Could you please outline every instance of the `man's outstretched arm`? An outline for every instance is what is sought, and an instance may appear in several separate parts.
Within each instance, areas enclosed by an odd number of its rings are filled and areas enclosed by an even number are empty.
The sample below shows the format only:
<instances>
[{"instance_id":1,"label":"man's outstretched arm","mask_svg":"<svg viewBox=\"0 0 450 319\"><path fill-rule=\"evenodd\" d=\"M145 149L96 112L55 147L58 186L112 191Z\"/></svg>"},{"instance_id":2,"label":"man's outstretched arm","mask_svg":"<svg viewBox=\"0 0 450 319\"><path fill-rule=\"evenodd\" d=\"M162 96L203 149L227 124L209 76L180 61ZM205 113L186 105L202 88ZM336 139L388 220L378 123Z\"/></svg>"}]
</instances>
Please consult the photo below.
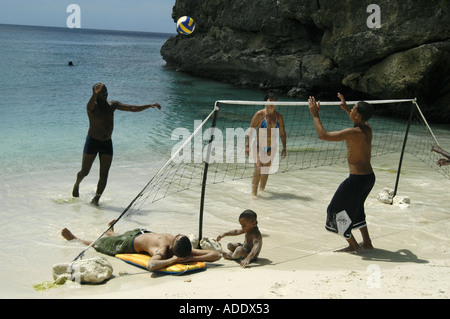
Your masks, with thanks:
<instances>
[{"instance_id":1,"label":"man's outstretched arm","mask_svg":"<svg viewBox=\"0 0 450 319\"><path fill-rule=\"evenodd\" d=\"M131 105L119 102L120 101L111 101L111 105L115 107L117 109L122 111L139 112L149 108L156 108L161 109L161 106L157 103L142 105Z\"/></svg>"}]
</instances>

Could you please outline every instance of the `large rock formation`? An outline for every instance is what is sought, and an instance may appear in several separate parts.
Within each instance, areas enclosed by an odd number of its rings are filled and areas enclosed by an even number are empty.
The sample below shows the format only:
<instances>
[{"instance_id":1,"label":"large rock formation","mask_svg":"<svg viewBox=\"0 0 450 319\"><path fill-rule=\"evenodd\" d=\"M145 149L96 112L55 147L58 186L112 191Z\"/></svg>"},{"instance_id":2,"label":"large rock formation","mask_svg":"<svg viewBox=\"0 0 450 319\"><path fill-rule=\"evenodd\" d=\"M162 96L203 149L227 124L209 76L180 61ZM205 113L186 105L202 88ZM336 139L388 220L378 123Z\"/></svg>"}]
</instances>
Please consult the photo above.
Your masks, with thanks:
<instances>
[{"instance_id":1,"label":"large rock formation","mask_svg":"<svg viewBox=\"0 0 450 319\"><path fill-rule=\"evenodd\" d=\"M349 98L377 98L384 99L417 97L429 120L450 123L450 1L446 0L379 0L375 1L345 0L339 1L321 0L176 0L172 16L175 22L180 16L188 15L194 18L197 24L195 32L188 36L178 35L169 39L160 50L167 65L195 75L246 86L280 90L303 99L312 94L325 98L335 99L337 90L346 93ZM375 2L378 7L368 6Z\"/></svg>"}]
</instances>

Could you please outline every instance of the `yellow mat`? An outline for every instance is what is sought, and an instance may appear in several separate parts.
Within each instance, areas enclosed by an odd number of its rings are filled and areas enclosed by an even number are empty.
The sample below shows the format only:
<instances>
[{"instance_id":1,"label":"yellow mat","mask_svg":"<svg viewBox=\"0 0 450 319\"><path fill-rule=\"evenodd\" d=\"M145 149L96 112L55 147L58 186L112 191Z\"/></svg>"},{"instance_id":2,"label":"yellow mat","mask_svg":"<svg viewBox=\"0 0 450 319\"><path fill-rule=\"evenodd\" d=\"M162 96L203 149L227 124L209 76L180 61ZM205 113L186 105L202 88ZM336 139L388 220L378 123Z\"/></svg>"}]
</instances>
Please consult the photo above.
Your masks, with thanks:
<instances>
[{"instance_id":1,"label":"yellow mat","mask_svg":"<svg viewBox=\"0 0 450 319\"><path fill-rule=\"evenodd\" d=\"M203 262L192 262L185 264L174 264L155 271L156 272L172 274L182 274L188 272L204 270L206 269L206 264ZM150 261L151 256L144 254L117 254L114 256L126 262L141 268L148 270L147 266L149 259Z\"/></svg>"}]
</instances>

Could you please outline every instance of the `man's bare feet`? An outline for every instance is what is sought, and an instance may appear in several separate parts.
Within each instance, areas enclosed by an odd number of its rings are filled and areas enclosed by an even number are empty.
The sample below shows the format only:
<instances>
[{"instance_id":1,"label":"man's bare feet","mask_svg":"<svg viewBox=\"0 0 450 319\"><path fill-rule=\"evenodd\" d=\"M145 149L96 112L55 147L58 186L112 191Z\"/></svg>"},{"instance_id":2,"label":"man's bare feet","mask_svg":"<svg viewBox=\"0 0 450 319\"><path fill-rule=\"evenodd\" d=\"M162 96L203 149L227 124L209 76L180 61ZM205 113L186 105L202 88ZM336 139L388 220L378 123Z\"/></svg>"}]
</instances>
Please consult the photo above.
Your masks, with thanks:
<instances>
[{"instance_id":1,"label":"man's bare feet","mask_svg":"<svg viewBox=\"0 0 450 319\"><path fill-rule=\"evenodd\" d=\"M71 233L71 231L66 228L64 228L61 232L61 234L65 239L69 241L74 239L78 239Z\"/></svg>"},{"instance_id":2,"label":"man's bare feet","mask_svg":"<svg viewBox=\"0 0 450 319\"><path fill-rule=\"evenodd\" d=\"M85 244L86 245L90 245L91 243L92 242L88 241L78 238L74 235L73 235L71 231L66 228L64 228L61 232L61 234L65 239L69 241L74 240L78 240Z\"/></svg>"},{"instance_id":3,"label":"man's bare feet","mask_svg":"<svg viewBox=\"0 0 450 319\"><path fill-rule=\"evenodd\" d=\"M74 235L69 229L65 228L63 230L62 228L61 234L66 240L70 241L75 239L80 241L86 245L90 245L92 242L85 240L79 238ZM113 224L114 225L116 221L116 219L115 219L108 223L109 226L111 226L105 234L105 235L110 236L115 236Z\"/></svg>"},{"instance_id":4,"label":"man's bare feet","mask_svg":"<svg viewBox=\"0 0 450 319\"><path fill-rule=\"evenodd\" d=\"M334 251L337 252L345 252L358 254L362 253L362 249L359 247L355 249L354 247L350 246L347 247L342 249L336 250Z\"/></svg>"},{"instance_id":5,"label":"man's bare feet","mask_svg":"<svg viewBox=\"0 0 450 319\"><path fill-rule=\"evenodd\" d=\"M257 198L257 195L258 185L256 185L252 184L252 198L255 199Z\"/></svg>"},{"instance_id":6,"label":"man's bare feet","mask_svg":"<svg viewBox=\"0 0 450 319\"><path fill-rule=\"evenodd\" d=\"M440 159L435 163L439 166L450 165L450 160L448 159Z\"/></svg>"},{"instance_id":7,"label":"man's bare feet","mask_svg":"<svg viewBox=\"0 0 450 319\"><path fill-rule=\"evenodd\" d=\"M437 153L439 153L443 152L443 151L441 147L437 145L433 145L431 151L433 151Z\"/></svg>"},{"instance_id":8,"label":"man's bare feet","mask_svg":"<svg viewBox=\"0 0 450 319\"><path fill-rule=\"evenodd\" d=\"M353 236L346 240L348 241L349 246L345 248L334 251L336 252L348 252L355 253L357 254L362 253L362 249Z\"/></svg>"},{"instance_id":9,"label":"man's bare feet","mask_svg":"<svg viewBox=\"0 0 450 319\"><path fill-rule=\"evenodd\" d=\"M366 250L373 250L374 248L371 242L364 242L360 244L360 248L361 247Z\"/></svg>"},{"instance_id":10,"label":"man's bare feet","mask_svg":"<svg viewBox=\"0 0 450 319\"><path fill-rule=\"evenodd\" d=\"M92 197L91 204L92 204L96 206L99 206L99 202L101 195L96 194L93 198Z\"/></svg>"},{"instance_id":11,"label":"man's bare feet","mask_svg":"<svg viewBox=\"0 0 450 319\"><path fill-rule=\"evenodd\" d=\"M75 184L73 188L72 196L75 197L79 197L79 185Z\"/></svg>"},{"instance_id":12,"label":"man's bare feet","mask_svg":"<svg viewBox=\"0 0 450 319\"><path fill-rule=\"evenodd\" d=\"M352 253L361 254L365 251L363 250L373 250L374 248L371 242L367 243L361 243L356 247L350 244L348 247L342 249L336 250L334 251L337 252L348 252Z\"/></svg>"},{"instance_id":13,"label":"man's bare feet","mask_svg":"<svg viewBox=\"0 0 450 319\"><path fill-rule=\"evenodd\" d=\"M110 236L115 236L114 228L113 225L105 234L105 235ZM116 220L116 219L113 220L108 223L108 226L110 226L114 224L115 224Z\"/></svg>"}]
</instances>

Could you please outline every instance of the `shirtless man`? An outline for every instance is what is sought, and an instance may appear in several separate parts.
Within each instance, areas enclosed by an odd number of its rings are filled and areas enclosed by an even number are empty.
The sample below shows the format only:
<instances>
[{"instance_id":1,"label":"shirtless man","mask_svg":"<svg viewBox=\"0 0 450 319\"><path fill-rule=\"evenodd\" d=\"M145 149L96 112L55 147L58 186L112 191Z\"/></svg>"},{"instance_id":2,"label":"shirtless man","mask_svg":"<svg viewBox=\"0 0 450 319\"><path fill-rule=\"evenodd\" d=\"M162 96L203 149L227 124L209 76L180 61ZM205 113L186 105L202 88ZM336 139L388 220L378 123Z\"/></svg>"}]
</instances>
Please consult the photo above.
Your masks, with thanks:
<instances>
[{"instance_id":1,"label":"shirtless man","mask_svg":"<svg viewBox=\"0 0 450 319\"><path fill-rule=\"evenodd\" d=\"M348 242L350 246L338 251L361 253L363 248L368 249L373 249L365 221L364 202L374 185L375 179L371 164L371 152L372 130L367 122L373 114L373 107L369 104L365 102L359 102L350 110L347 106L343 95L338 92L338 96L341 101L341 108L349 115L350 119L353 123L353 127L347 128L341 131L327 132L323 126L319 117L320 101L317 104L314 97L309 97L309 108L314 120L314 125L320 139L328 141L341 141L345 140L347 148L347 158L350 175L339 187L336 192L327 209L327 214L326 229L344 236ZM360 246L352 235L351 230L354 228L359 228L363 238L363 242Z\"/></svg>"},{"instance_id":2,"label":"shirtless man","mask_svg":"<svg viewBox=\"0 0 450 319\"><path fill-rule=\"evenodd\" d=\"M141 229L132 230L120 235L115 234L112 227L104 236L97 241L93 247L97 251L112 256L123 253L146 253L152 256L148 263L147 267L150 271L154 271L176 263L184 263L200 261L211 262L217 261L222 257L218 251L193 249L190 241L187 236L179 235L160 234ZM71 231L64 227L61 233L66 240L78 240L87 245L91 245L91 241L80 239L73 235ZM112 221L108 224L110 225L116 221Z\"/></svg>"},{"instance_id":3,"label":"shirtless man","mask_svg":"<svg viewBox=\"0 0 450 319\"><path fill-rule=\"evenodd\" d=\"M78 173L76 181L72 193L73 197L79 197L79 186L81 182L89 173L98 152L99 155L100 165L100 174L97 186L96 194L92 199L91 203L98 206L100 198L106 186L110 167L112 162L113 154L113 147L111 138L113 130L114 118L114 111L117 109L123 111L139 112L151 107L161 109L161 107L158 103L143 105L132 105L124 104L118 101L107 101L108 94L106 86L102 83L98 83L93 86L93 94L87 105L87 112L89 120L89 129L84 148L81 169Z\"/></svg>"},{"instance_id":4,"label":"shirtless man","mask_svg":"<svg viewBox=\"0 0 450 319\"><path fill-rule=\"evenodd\" d=\"M431 151L433 151L444 156L448 158L444 158L440 159L435 163L439 166L448 165L450 165L450 153L449 153L444 150L439 146L438 145L434 145Z\"/></svg>"}]
</instances>

